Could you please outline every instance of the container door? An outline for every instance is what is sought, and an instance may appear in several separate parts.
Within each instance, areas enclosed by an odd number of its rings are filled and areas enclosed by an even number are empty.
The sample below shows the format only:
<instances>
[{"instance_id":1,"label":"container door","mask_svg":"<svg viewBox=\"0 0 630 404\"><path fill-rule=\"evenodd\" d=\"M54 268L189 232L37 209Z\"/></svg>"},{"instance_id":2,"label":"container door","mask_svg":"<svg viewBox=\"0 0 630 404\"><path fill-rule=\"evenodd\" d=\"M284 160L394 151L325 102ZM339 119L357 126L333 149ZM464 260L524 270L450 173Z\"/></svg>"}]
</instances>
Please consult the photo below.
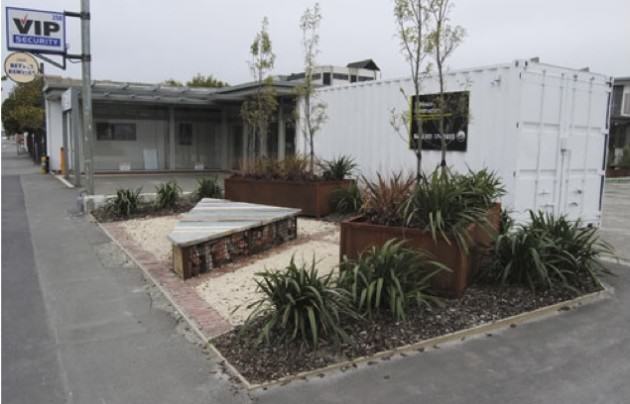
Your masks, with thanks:
<instances>
[{"instance_id":1,"label":"container door","mask_svg":"<svg viewBox=\"0 0 630 404\"><path fill-rule=\"evenodd\" d=\"M525 70L522 75L521 119L519 123L517 147L517 168L515 172L515 208L517 219L527 220L527 210L541 210L558 215L563 214L574 220L581 219L588 223L600 223L599 195L602 176L602 161L605 144L605 125L608 87L601 78L590 77L586 74L577 74L537 65L537 69Z\"/></svg>"}]
</instances>

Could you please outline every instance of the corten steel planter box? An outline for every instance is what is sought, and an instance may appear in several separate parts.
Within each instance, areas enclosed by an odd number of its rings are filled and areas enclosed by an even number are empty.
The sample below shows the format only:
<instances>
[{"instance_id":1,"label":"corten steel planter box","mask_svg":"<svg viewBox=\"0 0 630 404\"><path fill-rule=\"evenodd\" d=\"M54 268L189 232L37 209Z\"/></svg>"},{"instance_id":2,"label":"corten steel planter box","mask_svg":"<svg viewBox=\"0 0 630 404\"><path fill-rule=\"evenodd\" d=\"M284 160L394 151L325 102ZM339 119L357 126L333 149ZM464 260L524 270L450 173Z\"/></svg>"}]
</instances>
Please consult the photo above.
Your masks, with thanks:
<instances>
[{"instance_id":1,"label":"corten steel planter box","mask_svg":"<svg viewBox=\"0 0 630 404\"><path fill-rule=\"evenodd\" d=\"M456 242L452 241L450 245L442 240L434 241L430 233L421 230L396 226L386 226L367 223L361 215L341 223L340 244L340 257L356 258L365 250L374 246L380 247L389 240L394 238L406 240L410 247L425 249L431 253L436 260L451 268L452 272L443 271L434 277L432 282L433 286L440 294L452 297L461 297L471 280L472 261L470 256L460 249ZM473 232L473 224L469 231Z\"/></svg>"},{"instance_id":2,"label":"corten steel planter box","mask_svg":"<svg viewBox=\"0 0 630 404\"><path fill-rule=\"evenodd\" d=\"M330 204L331 195L336 189L348 187L353 184L354 180L328 181L294 181L255 179L234 176L225 179L224 185L225 189L225 198L234 201L247 202L300 209L305 216L321 217L330 214L333 210Z\"/></svg>"},{"instance_id":3,"label":"corten steel planter box","mask_svg":"<svg viewBox=\"0 0 630 404\"><path fill-rule=\"evenodd\" d=\"M501 223L501 203L494 203L487 213L488 226L484 226L474 225L471 233L471 237L474 244L471 249L472 259L472 276L476 275L483 263L484 258L488 255L489 251L492 246L494 239L499 232Z\"/></svg>"}]
</instances>

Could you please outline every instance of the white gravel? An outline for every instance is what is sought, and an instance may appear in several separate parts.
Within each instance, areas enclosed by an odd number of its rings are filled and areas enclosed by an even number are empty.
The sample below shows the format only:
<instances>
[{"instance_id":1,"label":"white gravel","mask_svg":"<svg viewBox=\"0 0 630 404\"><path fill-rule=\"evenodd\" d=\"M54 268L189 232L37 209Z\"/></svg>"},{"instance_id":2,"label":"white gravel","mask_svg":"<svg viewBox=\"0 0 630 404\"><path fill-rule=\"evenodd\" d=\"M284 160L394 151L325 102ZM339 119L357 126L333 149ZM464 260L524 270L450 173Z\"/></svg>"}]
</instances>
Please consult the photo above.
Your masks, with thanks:
<instances>
[{"instance_id":1,"label":"white gravel","mask_svg":"<svg viewBox=\"0 0 630 404\"><path fill-rule=\"evenodd\" d=\"M133 219L121 223L128 235L146 251L151 253L160 261L165 261L170 263L172 259L172 243L166 237L173 229L178 221L179 215L173 215L144 219Z\"/></svg>"},{"instance_id":2,"label":"white gravel","mask_svg":"<svg viewBox=\"0 0 630 404\"><path fill-rule=\"evenodd\" d=\"M247 261L241 266L236 262L234 271L211 276L196 288L197 293L233 325L241 324L252 311L246 306L260 297L256 289L255 274L265 270L280 270L288 265L293 256L297 263L310 263L315 257L318 272L323 275L335 270L339 262L339 226L334 223L298 218L298 239L289 246L280 246L264 253L255 262ZM176 224L179 216L175 215L154 218L129 220L121 223L130 237L146 251L151 253L160 261L172 262L172 246L167 237Z\"/></svg>"},{"instance_id":3,"label":"white gravel","mask_svg":"<svg viewBox=\"0 0 630 404\"><path fill-rule=\"evenodd\" d=\"M241 324L249 315L251 310L246 307L259 298L260 294L256 292L255 274L267 270L280 270L287 266L293 256L297 264L305 263L310 264L315 256L318 272L322 275L327 274L336 268L339 262L339 249L337 245L323 241L309 241L303 244L296 245L265 257L253 263L217 277L213 277L197 287L197 293L233 325Z\"/></svg>"}]
</instances>

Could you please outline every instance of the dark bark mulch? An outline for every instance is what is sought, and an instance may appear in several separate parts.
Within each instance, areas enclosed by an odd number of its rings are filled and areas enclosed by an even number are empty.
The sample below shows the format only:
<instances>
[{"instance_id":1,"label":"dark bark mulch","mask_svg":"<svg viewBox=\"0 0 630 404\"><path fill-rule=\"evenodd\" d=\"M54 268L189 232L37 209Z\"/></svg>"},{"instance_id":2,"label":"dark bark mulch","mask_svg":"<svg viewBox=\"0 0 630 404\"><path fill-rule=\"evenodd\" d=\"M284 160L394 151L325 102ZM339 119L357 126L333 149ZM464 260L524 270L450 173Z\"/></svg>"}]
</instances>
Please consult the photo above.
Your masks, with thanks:
<instances>
[{"instance_id":1,"label":"dark bark mulch","mask_svg":"<svg viewBox=\"0 0 630 404\"><path fill-rule=\"evenodd\" d=\"M138 211L131 215L127 216L119 216L105 207L101 207L91 212L97 221L103 223L121 221L135 219L150 218L185 213L191 210L197 202L197 200L192 198L182 197L174 208L166 209L158 209L153 203L145 202L140 205Z\"/></svg>"},{"instance_id":2,"label":"dark bark mulch","mask_svg":"<svg viewBox=\"0 0 630 404\"><path fill-rule=\"evenodd\" d=\"M338 362L373 354L490 322L572 299L581 295L602 289L597 282L589 280L577 291L558 289L534 292L522 287L502 287L478 284L470 287L461 299L445 299L441 307L430 307L412 308L408 310L406 321L396 322L384 313L369 321L348 321L344 327L355 343L343 344L337 348L330 342L321 342L319 347L315 350L299 343L257 344L258 331L253 327L245 332L238 328L214 340L214 344L231 364L247 379L252 383L257 383L274 380L285 376L319 368Z\"/></svg>"}]
</instances>

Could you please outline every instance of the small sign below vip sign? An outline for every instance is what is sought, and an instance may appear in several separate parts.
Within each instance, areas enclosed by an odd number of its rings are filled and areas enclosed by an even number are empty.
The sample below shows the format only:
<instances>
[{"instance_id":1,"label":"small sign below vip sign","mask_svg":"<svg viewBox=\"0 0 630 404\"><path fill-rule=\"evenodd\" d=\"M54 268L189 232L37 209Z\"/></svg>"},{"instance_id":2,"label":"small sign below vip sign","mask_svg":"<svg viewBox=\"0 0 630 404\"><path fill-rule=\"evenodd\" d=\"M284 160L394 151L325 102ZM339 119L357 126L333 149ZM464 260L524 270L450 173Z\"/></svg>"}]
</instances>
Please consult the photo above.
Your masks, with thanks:
<instances>
[{"instance_id":1,"label":"small sign below vip sign","mask_svg":"<svg viewBox=\"0 0 630 404\"><path fill-rule=\"evenodd\" d=\"M17 83L27 83L33 81L39 72L39 64L33 56L29 54L20 52L15 52L7 56L4 66L5 72L11 80Z\"/></svg>"},{"instance_id":2,"label":"small sign below vip sign","mask_svg":"<svg viewBox=\"0 0 630 404\"><path fill-rule=\"evenodd\" d=\"M65 17L62 12L56 12L10 7L6 7L6 28L7 48L10 50L21 50L44 54L66 54Z\"/></svg>"}]
</instances>

